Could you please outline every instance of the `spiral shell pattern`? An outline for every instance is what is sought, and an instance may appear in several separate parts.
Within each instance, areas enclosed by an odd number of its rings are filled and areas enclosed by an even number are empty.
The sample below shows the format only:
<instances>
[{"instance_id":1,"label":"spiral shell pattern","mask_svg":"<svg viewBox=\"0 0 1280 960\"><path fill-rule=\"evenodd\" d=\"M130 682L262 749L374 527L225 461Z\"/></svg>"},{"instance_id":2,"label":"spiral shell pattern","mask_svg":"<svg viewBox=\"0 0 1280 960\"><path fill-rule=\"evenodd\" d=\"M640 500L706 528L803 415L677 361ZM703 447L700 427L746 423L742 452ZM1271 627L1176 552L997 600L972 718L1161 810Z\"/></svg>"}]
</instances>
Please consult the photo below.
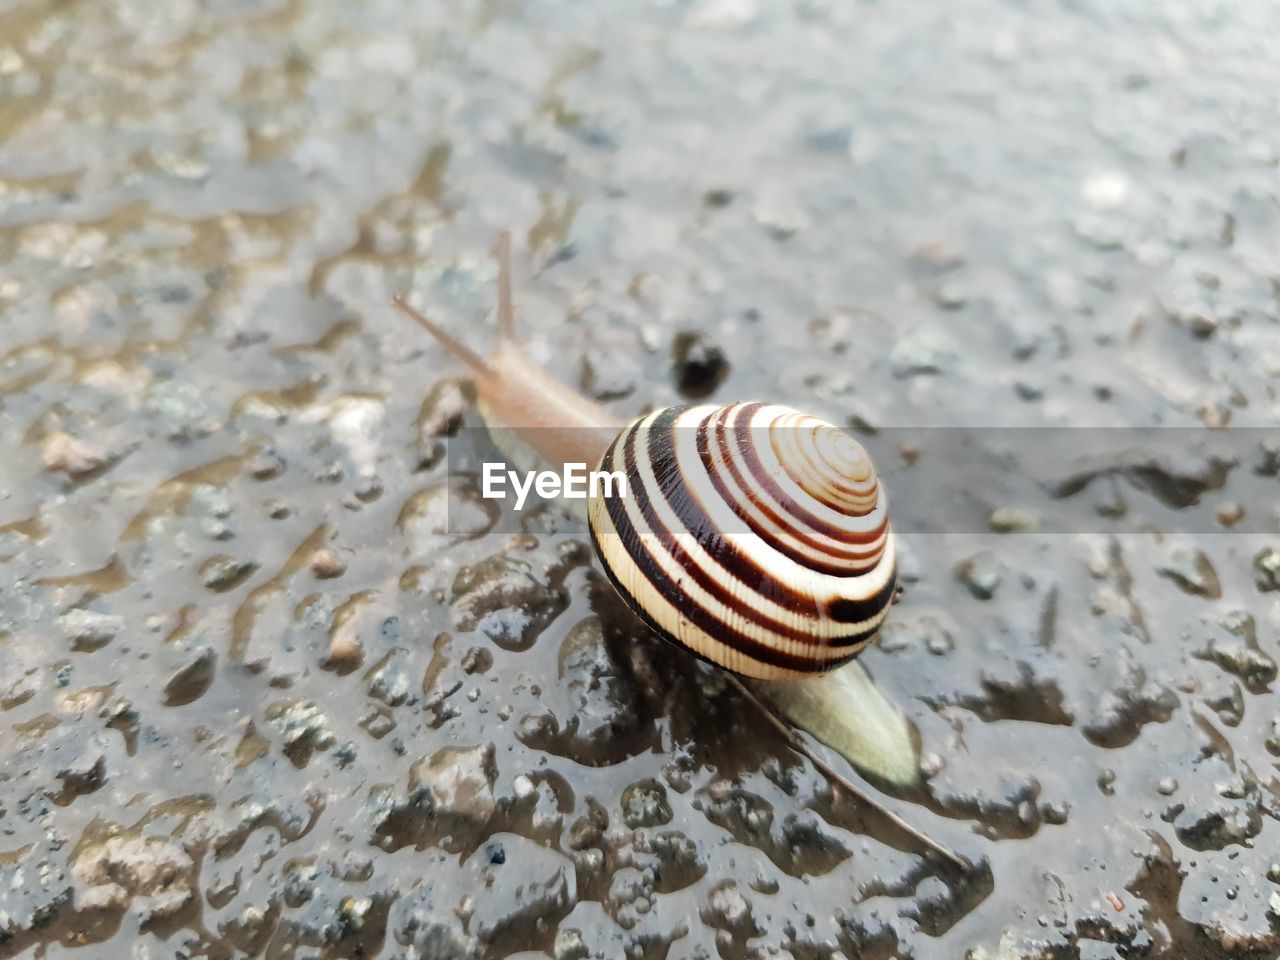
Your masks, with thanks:
<instances>
[{"instance_id":1,"label":"spiral shell pattern","mask_svg":"<svg viewBox=\"0 0 1280 960\"><path fill-rule=\"evenodd\" d=\"M849 662L870 642L886 615L895 592L895 545L885 498L866 451L844 432L823 420L779 405L743 403L665 408L633 422L619 433L603 457L601 468L627 476L627 494L593 498L590 505L590 532L611 581L635 612L665 637L734 672L762 679L796 679Z\"/></svg>"}]
</instances>

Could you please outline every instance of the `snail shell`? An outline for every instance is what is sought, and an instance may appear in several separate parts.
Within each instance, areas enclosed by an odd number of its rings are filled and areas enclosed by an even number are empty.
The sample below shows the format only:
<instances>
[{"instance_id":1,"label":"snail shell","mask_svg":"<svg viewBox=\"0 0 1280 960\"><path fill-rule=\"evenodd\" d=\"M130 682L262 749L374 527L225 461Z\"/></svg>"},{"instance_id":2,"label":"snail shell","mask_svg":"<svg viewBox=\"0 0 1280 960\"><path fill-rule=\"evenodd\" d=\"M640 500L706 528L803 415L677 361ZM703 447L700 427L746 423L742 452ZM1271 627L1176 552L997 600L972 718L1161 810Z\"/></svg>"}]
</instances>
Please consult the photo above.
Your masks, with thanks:
<instances>
[{"instance_id":1,"label":"snail shell","mask_svg":"<svg viewBox=\"0 0 1280 960\"><path fill-rule=\"evenodd\" d=\"M895 593L895 545L885 497L866 451L844 431L816 417L778 405L739 403L726 406L679 406L659 410L624 427L606 451L600 468L627 476L627 494L593 498L589 506L592 537L611 581L633 610L662 636L731 671L764 680L797 679L840 666L857 656L873 638L886 615Z\"/></svg>"}]
</instances>

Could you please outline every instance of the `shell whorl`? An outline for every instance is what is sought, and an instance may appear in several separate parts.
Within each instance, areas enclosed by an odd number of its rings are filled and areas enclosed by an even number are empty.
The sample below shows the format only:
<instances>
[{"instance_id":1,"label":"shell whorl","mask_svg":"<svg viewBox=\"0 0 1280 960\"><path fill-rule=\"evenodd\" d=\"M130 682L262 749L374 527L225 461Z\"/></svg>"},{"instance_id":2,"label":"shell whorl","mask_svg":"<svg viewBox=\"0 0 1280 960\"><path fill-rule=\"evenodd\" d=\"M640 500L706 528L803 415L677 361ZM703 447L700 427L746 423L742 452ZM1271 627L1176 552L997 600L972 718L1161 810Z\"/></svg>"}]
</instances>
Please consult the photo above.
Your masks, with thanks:
<instances>
[{"instance_id":1,"label":"shell whorl","mask_svg":"<svg viewBox=\"0 0 1280 960\"><path fill-rule=\"evenodd\" d=\"M856 656L871 641L889 609L895 590L895 546L886 501L871 462L860 445L840 429L813 416L774 404L668 407L633 422L619 433L603 457L601 469L627 475L626 496L595 497L590 504L591 534L612 582L632 608L665 637L732 671L761 679L794 679L839 666Z\"/></svg>"}]
</instances>

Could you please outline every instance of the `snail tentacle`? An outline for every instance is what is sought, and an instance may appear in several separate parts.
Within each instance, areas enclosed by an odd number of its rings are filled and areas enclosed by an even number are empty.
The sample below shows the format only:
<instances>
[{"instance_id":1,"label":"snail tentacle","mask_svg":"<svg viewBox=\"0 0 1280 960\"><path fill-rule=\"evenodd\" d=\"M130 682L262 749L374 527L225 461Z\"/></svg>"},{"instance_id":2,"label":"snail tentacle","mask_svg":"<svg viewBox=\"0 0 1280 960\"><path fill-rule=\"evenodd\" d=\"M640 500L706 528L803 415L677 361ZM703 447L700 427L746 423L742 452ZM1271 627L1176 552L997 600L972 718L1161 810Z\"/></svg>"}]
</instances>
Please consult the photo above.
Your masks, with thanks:
<instances>
[{"instance_id":1,"label":"snail tentacle","mask_svg":"<svg viewBox=\"0 0 1280 960\"><path fill-rule=\"evenodd\" d=\"M472 349L429 319L422 313L410 306L404 298L398 296L391 298L394 307L424 328L442 346L456 358L464 363L475 373L487 373L492 372L489 363Z\"/></svg>"},{"instance_id":2,"label":"snail tentacle","mask_svg":"<svg viewBox=\"0 0 1280 960\"><path fill-rule=\"evenodd\" d=\"M498 312L499 334L503 340L513 342L515 338L515 318L512 292L510 242L510 232L504 229L499 235L498 246L498 264L499 268L498 287Z\"/></svg>"}]
</instances>

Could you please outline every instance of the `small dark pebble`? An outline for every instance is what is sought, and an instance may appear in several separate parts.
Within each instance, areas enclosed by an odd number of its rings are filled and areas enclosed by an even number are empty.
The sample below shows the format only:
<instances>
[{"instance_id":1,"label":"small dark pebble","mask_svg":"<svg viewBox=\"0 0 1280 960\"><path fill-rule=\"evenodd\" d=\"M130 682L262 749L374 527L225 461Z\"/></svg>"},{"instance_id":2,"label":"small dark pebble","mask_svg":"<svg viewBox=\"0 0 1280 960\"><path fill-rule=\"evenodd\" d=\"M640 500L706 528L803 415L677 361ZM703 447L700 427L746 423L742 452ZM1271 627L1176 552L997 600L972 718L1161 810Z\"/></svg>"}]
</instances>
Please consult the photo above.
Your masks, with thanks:
<instances>
[{"instance_id":1,"label":"small dark pebble","mask_svg":"<svg viewBox=\"0 0 1280 960\"><path fill-rule=\"evenodd\" d=\"M351 742L346 742L337 748L334 752L333 756L337 764L341 767L346 767L354 763L358 755L356 745Z\"/></svg>"},{"instance_id":2,"label":"small dark pebble","mask_svg":"<svg viewBox=\"0 0 1280 960\"><path fill-rule=\"evenodd\" d=\"M332 579L340 576L346 571L346 566L334 551L328 548L322 548L314 553L311 558L310 565L311 572L319 579Z\"/></svg>"},{"instance_id":3,"label":"small dark pebble","mask_svg":"<svg viewBox=\"0 0 1280 960\"><path fill-rule=\"evenodd\" d=\"M957 580L964 584L975 598L982 600L989 600L995 595L1002 578L1002 566L994 554L984 551L963 561L956 567L954 572Z\"/></svg>"},{"instance_id":4,"label":"small dark pebble","mask_svg":"<svg viewBox=\"0 0 1280 960\"><path fill-rule=\"evenodd\" d=\"M1259 444L1259 455L1252 468L1255 475L1267 477L1274 477L1280 475L1280 444L1266 441Z\"/></svg>"},{"instance_id":5,"label":"small dark pebble","mask_svg":"<svg viewBox=\"0 0 1280 960\"><path fill-rule=\"evenodd\" d=\"M654 780L644 780L627 787L622 796L623 819L629 828L634 829L641 827L661 825L670 822L672 814L664 788Z\"/></svg>"},{"instance_id":6,"label":"small dark pebble","mask_svg":"<svg viewBox=\"0 0 1280 960\"><path fill-rule=\"evenodd\" d=\"M473 388L464 380L455 378L440 381L430 391L420 407L417 419L417 425L421 442L427 443L436 438L455 435L462 425L467 410L473 398Z\"/></svg>"},{"instance_id":7,"label":"small dark pebble","mask_svg":"<svg viewBox=\"0 0 1280 960\"><path fill-rule=\"evenodd\" d=\"M175 707L187 705L200 698L211 686L216 674L217 656L213 648L205 647L195 659L175 673L167 683L164 689L164 702L166 706Z\"/></svg>"},{"instance_id":8,"label":"small dark pebble","mask_svg":"<svg viewBox=\"0 0 1280 960\"><path fill-rule=\"evenodd\" d=\"M694 399L707 397L721 385L729 374L730 366L727 358L722 349L702 333L686 331L676 335L672 348L673 370L677 388L684 396Z\"/></svg>"},{"instance_id":9,"label":"small dark pebble","mask_svg":"<svg viewBox=\"0 0 1280 960\"><path fill-rule=\"evenodd\" d=\"M267 481L281 476L286 470L287 464L284 458L273 449L267 449L258 453L252 460L250 464L250 472L253 478L260 481Z\"/></svg>"},{"instance_id":10,"label":"small dark pebble","mask_svg":"<svg viewBox=\"0 0 1280 960\"><path fill-rule=\"evenodd\" d=\"M469 674L484 673L493 665L493 657L491 652L481 647L471 647L464 656L461 662L462 669Z\"/></svg>"},{"instance_id":11,"label":"small dark pebble","mask_svg":"<svg viewBox=\"0 0 1280 960\"><path fill-rule=\"evenodd\" d=\"M1215 511L1215 516L1219 524L1225 527L1232 527L1244 517L1244 509L1239 503L1229 502L1218 506Z\"/></svg>"},{"instance_id":12,"label":"small dark pebble","mask_svg":"<svg viewBox=\"0 0 1280 960\"><path fill-rule=\"evenodd\" d=\"M200 572L203 585L209 590L220 593L230 591L242 583L258 569L258 564L250 560L241 561L226 555L221 554L209 558L201 565Z\"/></svg>"},{"instance_id":13,"label":"small dark pebble","mask_svg":"<svg viewBox=\"0 0 1280 960\"><path fill-rule=\"evenodd\" d=\"M1040 805L1040 815L1043 822L1053 825L1063 825L1068 821L1069 813L1069 808L1067 804L1059 802L1045 802Z\"/></svg>"},{"instance_id":14,"label":"small dark pebble","mask_svg":"<svg viewBox=\"0 0 1280 960\"><path fill-rule=\"evenodd\" d=\"M1272 547L1267 547L1257 553L1254 558L1255 582L1258 590L1262 592L1269 592L1280 589L1280 552Z\"/></svg>"}]
</instances>

